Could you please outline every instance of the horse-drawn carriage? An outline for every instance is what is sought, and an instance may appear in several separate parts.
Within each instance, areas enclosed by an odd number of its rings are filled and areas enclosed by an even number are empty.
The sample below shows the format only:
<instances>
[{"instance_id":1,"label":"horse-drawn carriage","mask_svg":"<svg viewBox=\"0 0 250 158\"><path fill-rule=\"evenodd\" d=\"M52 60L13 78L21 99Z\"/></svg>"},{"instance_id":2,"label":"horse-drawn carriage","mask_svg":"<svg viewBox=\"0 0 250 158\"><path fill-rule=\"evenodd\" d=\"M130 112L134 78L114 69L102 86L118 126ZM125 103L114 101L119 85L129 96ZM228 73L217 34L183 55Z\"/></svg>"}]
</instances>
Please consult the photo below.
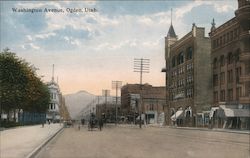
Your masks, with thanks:
<instances>
[{"instance_id":1,"label":"horse-drawn carriage","mask_svg":"<svg viewBox=\"0 0 250 158\"><path fill-rule=\"evenodd\" d=\"M95 116L96 115L92 114L91 115L88 122L88 130L92 130L91 131L95 128L99 128L101 130L103 126L103 120L101 119L98 120Z\"/></svg>"}]
</instances>

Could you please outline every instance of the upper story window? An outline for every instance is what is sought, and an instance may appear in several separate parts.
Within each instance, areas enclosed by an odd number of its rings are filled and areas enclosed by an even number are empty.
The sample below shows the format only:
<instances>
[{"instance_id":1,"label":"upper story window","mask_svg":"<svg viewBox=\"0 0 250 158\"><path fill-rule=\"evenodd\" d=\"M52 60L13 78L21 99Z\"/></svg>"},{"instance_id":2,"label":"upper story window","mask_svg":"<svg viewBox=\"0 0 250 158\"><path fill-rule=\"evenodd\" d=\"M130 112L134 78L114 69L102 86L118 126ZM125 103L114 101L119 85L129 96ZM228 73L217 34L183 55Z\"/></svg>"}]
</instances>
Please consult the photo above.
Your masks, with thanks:
<instances>
[{"instance_id":1,"label":"upper story window","mask_svg":"<svg viewBox=\"0 0 250 158\"><path fill-rule=\"evenodd\" d=\"M172 58L172 67L175 67L176 65L176 57L174 55Z\"/></svg>"},{"instance_id":2,"label":"upper story window","mask_svg":"<svg viewBox=\"0 0 250 158\"><path fill-rule=\"evenodd\" d=\"M180 52L177 58L177 63L178 65L183 63L184 61L184 53L182 52Z\"/></svg>"},{"instance_id":3,"label":"upper story window","mask_svg":"<svg viewBox=\"0 0 250 158\"><path fill-rule=\"evenodd\" d=\"M193 69L193 63L190 63L186 65L187 69L186 67L188 73L189 72Z\"/></svg>"},{"instance_id":4,"label":"upper story window","mask_svg":"<svg viewBox=\"0 0 250 158\"><path fill-rule=\"evenodd\" d=\"M237 51L235 53L235 61L238 62L239 62L240 50L241 49L237 49Z\"/></svg>"},{"instance_id":5,"label":"upper story window","mask_svg":"<svg viewBox=\"0 0 250 158\"><path fill-rule=\"evenodd\" d=\"M233 55L231 51L230 54L229 52L227 59L228 57L228 64L232 64L233 62Z\"/></svg>"},{"instance_id":6,"label":"upper story window","mask_svg":"<svg viewBox=\"0 0 250 158\"><path fill-rule=\"evenodd\" d=\"M212 46L214 50L216 47L216 40L213 40L213 45Z\"/></svg>"},{"instance_id":7,"label":"upper story window","mask_svg":"<svg viewBox=\"0 0 250 158\"><path fill-rule=\"evenodd\" d=\"M225 101L225 90L221 90L220 93L220 101Z\"/></svg>"},{"instance_id":8,"label":"upper story window","mask_svg":"<svg viewBox=\"0 0 250 158\"><path fill-rule=\"evenodd\" d=\"M213 95L214 102L218 102L218 91L215 91Z\"/></svg>"},{"instance_id":9,"label":"upper story window","mask_svg":"<svg viewBox=\"0 0 250 158\"><path fill-rule=\"evenodd\" d=\"M214 58L213 63L213 68L216 69L217 67L217 58Z\"/></svg>"},{"instance_id":10,"label":"upper story window","mask_svg":"<svg viewBox=\"0 0 250 158\"><path fill-rule=\"evenodd\" d=\"M232 69L227 72L228 76L228 82L231 83L233 82L233 70Z\"/></svg>"},{"instance_id":11,"label":"upper story window","mask_svg":"<svg viewBox=\"0 0 250 158\"><path fill-rule=\"evenodd\" d=\"M188 60L192 59L193 52L192 47L188 47L190 48L187 48L187 52L186 59Z\"/></svg>"},{"instance_id":12,"label":"upper story window","mask_svg":"<svg viewBox=\"0 0 250 158\"><path fill-rule=\"evenodd\" d=\"M233 31L230 31L230 39L228 40L232 41L233 39Z\"/></svg>"},{"instance_id":13,"label":"upper story window","mask_svg":"<svg viewBox=\"0 0 250 158\"><path fill-rule=\"evenodd\" d=\"M223 54L220 58L220 66L224 66L225 64L225 58Z\"/></svg>"},{"instance_id":14,"label":"upper story window","mask_svg":"<svg viewBox=\"0 0 250 158\"><path fill-rule=\"evenodd\" d=\"M214 75L213 76L213 84L214 86L218 86L218 75L216 74Z\"/></svg>"},{"instance_id":15,"label":"upper story window","mask_svg":"<svg viewBox=\"0 0 250 158\"><path fill-rule=\"evenodd\" d=\"M222 86L225 82L225 72L221 72L220 75L220 83Z\"/></svg>"}]
</instances>

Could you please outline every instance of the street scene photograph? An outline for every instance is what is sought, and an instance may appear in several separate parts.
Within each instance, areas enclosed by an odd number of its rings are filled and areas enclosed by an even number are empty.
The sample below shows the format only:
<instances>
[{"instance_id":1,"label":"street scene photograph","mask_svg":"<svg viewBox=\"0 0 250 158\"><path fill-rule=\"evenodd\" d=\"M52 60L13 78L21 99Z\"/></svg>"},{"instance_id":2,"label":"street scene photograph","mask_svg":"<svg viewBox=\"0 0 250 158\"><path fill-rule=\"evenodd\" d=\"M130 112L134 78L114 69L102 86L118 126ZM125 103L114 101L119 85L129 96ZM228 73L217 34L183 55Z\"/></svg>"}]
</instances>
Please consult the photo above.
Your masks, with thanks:
<instances>
[{"instance_id":1,"label":"street scene photograph","mask_svg":"<svg viewBox=\"0 0 250 158\"><path fill-rule=\"evenodd\" d=\"M126 0L122 1L114 0L25 1L19 0L15 1L3 0L0 4L0 158L7 158L250 158L250 0Z\"/></svg>"}]
</instances>

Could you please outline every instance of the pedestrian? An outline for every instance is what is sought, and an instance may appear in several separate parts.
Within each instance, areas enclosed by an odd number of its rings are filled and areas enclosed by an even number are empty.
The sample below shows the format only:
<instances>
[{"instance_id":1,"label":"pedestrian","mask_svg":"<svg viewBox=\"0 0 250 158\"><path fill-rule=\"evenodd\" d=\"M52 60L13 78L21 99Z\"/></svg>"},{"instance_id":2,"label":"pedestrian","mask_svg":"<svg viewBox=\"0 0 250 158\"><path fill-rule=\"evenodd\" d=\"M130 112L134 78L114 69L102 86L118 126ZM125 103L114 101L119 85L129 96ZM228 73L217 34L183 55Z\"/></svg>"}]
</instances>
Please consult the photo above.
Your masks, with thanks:
<instances>
[{"instance_id":1,"label":"pedestrian","mask_svg":"<svg viewBox=\"0 0 250 158\"><path fill-rule=\"evenodd\" d=\"M103 121L101 117L98 122L99 122L99 129L101 132L103 125Z\"/></svg>"}]
</instances>

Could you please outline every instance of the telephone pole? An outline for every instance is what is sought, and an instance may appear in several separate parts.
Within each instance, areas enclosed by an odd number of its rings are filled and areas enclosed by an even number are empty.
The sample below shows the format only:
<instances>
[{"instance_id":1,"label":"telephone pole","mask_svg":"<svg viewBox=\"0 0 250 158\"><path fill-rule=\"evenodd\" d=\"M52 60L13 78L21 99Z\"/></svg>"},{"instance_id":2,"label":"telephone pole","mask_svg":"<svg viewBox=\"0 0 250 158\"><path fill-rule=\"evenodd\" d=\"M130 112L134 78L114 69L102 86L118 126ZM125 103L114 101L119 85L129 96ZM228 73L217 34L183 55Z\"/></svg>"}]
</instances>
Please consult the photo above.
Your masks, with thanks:
<instances>
[{"instance_id":1,"label":"telephone pole","mask_svg":"<svg viewBox=\"0 0 250 158\"><path fill-rule=\"evenodd\" d=\"M141 121L142 105L142 74L145 73L149 73L149 69L150 59L146 59L140 58L141 59L135 58L134 61L134 72L139 72L140 74L140 109L138 105L139 110L137 111L139 111L140 121L140 129L141 127Z\"/></svg>"},{"instance_id":2,"label":"telephone pole","mask_svg":"<svg viewBox=\"0 0 250 158\"><path fill-rule=\"evenodd\" d=\"M117 126L117 113L118 99L118 89L120 89L122 85L122 81L112 81L112 89L115 89L116 91L116 98L115 113L115 123Z\"/></svg>"},{"instance_id":3,"label":"telephone pole","mask_svg":"<svg viewBox=\"0 0 250 158\"><path fill-rule=\"evenodd\" d=\"M106 97L105 98L105 118L107 115L107 97L110 96L110 90L105 89L103 90L102 91L102 96Z\"/></svg>"}]
</instances>

